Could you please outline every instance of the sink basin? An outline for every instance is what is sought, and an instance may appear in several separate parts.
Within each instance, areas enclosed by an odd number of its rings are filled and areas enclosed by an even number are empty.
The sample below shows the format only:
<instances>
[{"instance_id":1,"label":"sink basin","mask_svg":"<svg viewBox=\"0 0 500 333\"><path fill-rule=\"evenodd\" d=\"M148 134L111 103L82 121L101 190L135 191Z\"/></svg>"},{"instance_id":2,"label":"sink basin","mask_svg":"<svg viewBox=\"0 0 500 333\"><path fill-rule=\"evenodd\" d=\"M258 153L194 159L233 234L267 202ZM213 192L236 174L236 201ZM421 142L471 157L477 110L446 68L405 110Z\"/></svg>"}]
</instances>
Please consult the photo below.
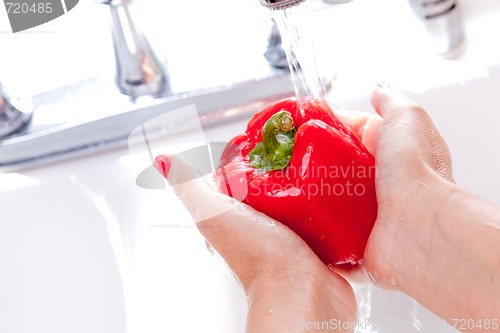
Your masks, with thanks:
<instances>
[{"instance_id":1,"label":"sink basin","mask_svg":"<svg viewBox=\"0 0 500 333\"><path fill-rule=\"evenodd\" d=\"M213 259L183 206L170 190L145 188L137 185L137 177L151 165L151 155L140 139L142 128L130 129L130 145L46 165L0 174L0 333L51 332L135 333L140 332L204 332L231 333L244 331L246 314L245 296L219 262ZM460 185L500 206L500 156L498 152L500 111L500 46L484 36L500 30L500 7L496 1L463 1L468 14L466 23L468 42L463 53L452 60L401 58L396 63L389 57L371 57L362 63L346 64L339 72L337 85L329 96L334 105L349 110L370 110L369 93L376 81L384 81L404 90L427 109L449 146L453 157L455 179ZM367 318L371 324L365 332L457 332L454 328L441 322L432 314L403 294L384 291L373 286L354 285L360 299L367 300L368 304L360 308L360 319ZM222 142L243 131L251 112L233 121L207 126L201 121L197 130L151 138L151 150L155 155L167 146L182 150L206 142ZM182 112L196 112L188 105Z\"/></svg>"},{"instance_id":2,"label":"sink basin","mask_svg":"<svg viewBox=\"0 0 500 333\"><path fill-rule=\"evenodd\" d=\"M75 179L68 174L64 177L59 176L49 179L44 177L44 183L34 176L14 174L1 175L2 181L1 199L3 212L0 224L0 250L2 254L0 260L0 332L29 332L35 330L41 332L125 332L125 315L123 290L117 265L109 240L105 217L83 188L76 186ZM37 214L27 213L37 211Z\"/></svg>"}]
</instances>

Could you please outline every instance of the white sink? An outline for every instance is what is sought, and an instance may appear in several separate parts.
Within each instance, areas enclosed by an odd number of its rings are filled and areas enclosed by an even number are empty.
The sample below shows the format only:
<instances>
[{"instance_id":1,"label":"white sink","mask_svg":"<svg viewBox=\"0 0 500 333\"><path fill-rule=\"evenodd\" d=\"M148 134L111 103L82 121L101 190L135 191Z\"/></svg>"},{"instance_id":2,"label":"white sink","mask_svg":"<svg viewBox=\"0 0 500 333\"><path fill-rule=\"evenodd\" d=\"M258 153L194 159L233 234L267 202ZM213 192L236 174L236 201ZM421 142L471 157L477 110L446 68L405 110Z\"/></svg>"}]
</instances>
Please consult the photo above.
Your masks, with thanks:
<instances>
[{"instance_id":1,"label":"white sink","mask_svg":"<svg viewBox=\"0 0 500 333\"><path fill-rule=\"evenodd\" d=\"M205 249L205 242L193 226L185 209L170 191L145 189L136 186L136 177L151 163L147 151L122 149L17 173L0 174L0 332L11 333L37 332L42 333L90 332L99 333L204 332L231 333L244 331L246 306L243 293L223 268ZM424 61L398 59L396 64L386 57L385 63L376 57L367 57L364 62L346 66L340 71L338 92L346 109L369 110L369 92L376 81L384 81L406 91L428 110L452 150L455 180L469 190L500 205L500 162L498 125L500 121L500 39L491 33L500 31L500 5L495 1L466 1L468 43L464 54L452 61L429 58ZM413 332L420 322L420 332L454 332L410 299L400 293L389 293L372 287L369 317L374 325L371 332ZM223 141L244 130L245 121L204 130L204 140ZM170 145L193 140L187 136L168 141ZM366 294L369 287L355 286ZM330 96L336 105L339 98Z\"/></svg>"}]
</instances>

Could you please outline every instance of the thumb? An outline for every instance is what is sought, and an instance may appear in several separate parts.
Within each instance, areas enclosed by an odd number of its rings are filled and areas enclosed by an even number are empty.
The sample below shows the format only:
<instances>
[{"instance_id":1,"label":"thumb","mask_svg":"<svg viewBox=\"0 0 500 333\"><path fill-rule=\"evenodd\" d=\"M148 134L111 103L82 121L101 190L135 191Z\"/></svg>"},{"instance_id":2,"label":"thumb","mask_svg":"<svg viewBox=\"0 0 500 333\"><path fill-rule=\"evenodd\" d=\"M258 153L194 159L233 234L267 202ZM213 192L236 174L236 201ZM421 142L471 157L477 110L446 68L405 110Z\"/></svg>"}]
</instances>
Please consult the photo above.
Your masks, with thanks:
<instances>
[{"instance_id":1,"label":"thumb","mask_svg":"<svg viewBox=\"0 0 500 333\"><path fill-rule=\"evenodd\" d=\"M447 146L432 120L423 107L410 99L401 92L386 85L380 85L372 94L371 101L374 108L383 118L378 145L377 158L382 164L391 164L399 162L402 167L405 161L412 165L406 164L406 167L420 167L414 164L428 165L444 178L452 181L451 168L451 157Z\"/></svg>"},{"instance_id":2,"label":"thumb","mask_svg":"<svg viewBox=\"0 0 500 333\"><path fill-rule=\"evenodd\" d=\"M422 107L408 98L407 96L400 91L392 88L388 85L384 84L378 84L378 88L374 90L371 97L371 101L372 105L377 113L384 118L389 115L393 113L399 113L410 110L414 111L418 110L423 111Z\"/></svg>"}]
</instances>

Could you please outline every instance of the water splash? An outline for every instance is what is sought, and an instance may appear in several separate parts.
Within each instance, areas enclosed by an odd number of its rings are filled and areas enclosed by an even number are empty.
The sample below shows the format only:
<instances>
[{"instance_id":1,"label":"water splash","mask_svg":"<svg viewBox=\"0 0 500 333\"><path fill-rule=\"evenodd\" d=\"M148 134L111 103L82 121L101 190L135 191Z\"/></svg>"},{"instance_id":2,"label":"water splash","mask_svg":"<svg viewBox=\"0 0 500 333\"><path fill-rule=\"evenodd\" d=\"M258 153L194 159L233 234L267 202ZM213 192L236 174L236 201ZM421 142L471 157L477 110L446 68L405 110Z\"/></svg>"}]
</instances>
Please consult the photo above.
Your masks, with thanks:
<instances>
[{"instance_id":1,"label":"water splash","mask_svg":"<svg viewBox=\"0 0 500 333\"><path fill-rule=\"evenodd\" d=\"M419 318L418 309L418 305L416 301L413 301L413 308L411 314L413 326L417 333L418 332L422 332L422 323Z\"/></svg>"},{"instance_id":2,"label":"water splash","mask_svg":"<svg viewBox=\"0 0 500 333\"><path fill-rule=\"evenodd\" d=\"M371 306L372 302L371 298L372 292L372 284L351 284L355 293L358 309L358 323L367 323L371 322L371 314L372 310ZM372 333L372 325L358 325L355 330L355 333Z\"/></svg>"}]
</instances>

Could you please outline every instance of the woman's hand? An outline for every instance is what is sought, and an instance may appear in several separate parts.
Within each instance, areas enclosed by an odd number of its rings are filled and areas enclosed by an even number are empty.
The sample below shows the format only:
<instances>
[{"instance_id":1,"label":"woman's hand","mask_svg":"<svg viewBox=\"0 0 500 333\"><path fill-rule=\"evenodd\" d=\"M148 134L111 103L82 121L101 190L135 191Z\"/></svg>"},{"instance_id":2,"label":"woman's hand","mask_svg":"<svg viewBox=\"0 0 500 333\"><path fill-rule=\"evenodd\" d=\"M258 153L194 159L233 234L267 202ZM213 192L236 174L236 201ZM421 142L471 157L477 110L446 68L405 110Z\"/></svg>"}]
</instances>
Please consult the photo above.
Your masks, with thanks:
<instances>
[{"instance_id":1,"label":"woman's hand","mask_svg":"<svg viewBox=\"0 0 500 333\"><path fill-rule=\"evenodd\" d=\"M340 323L356 324L356 310L355 297L348 282L327 268L310 249L301 238L285 226L248 206L216 191L190 166L178 159L159 156L154 163L156 167L168 180L197 223L197 227L204 236L212 249L223 258L243 287L248 299L249 308L247 326L247 332L315 332L315 325L327 323L331 332L353 332L351 328L334 329Z\"/></svg>"},{"instance_id":2,"label":"woman's hand","mask_svg":"<svg viewBox=\"0 0 500 333\"><path fill-rule=\"evenodd\" d=\"M435 313L451 322L455 319L462 319L475 325L468 330L474 332L491 332L493 322L500 322L500 246L500 209L484 200L466 192L455 184L451 172L451 158L446 144L424 109L397 91L383 85L372 94L372 103L375 109L383 118L382 122L364 120L360 117L353 127L366 145L376 156L377 175L376 182L378 206L378 217L367 244L364 259L367 270L375 282L385 288L399 290L411 296Z\"/></svg>"},{"instance_id":3,"label":"woman's hand","mask_svg":"<svg viewBox=\"0 0 500 333\"><path fill-rule=\"evenodd\" d=\"M412 260L407 257L416 255L422 247L432 247L432 242L436 241L431 234L425 234L432 229L433 216L441 206L440 202L457 189L452 178L450 153L446 144L438 132L432 121L423 108L410 100L398 91L383 85L372 94L372 102L374 109L384 118L378 129L373 128L370 133L376 132L380 133L364 140L369 140L368 147L372 147L376 159L377 173L376 183L379 208L379 215L369 240L365 254L365 262L368 270L375 282L388 289L396 289L399 283L396 272ZM414 244L410 242L412 235L421 235L423 239ZM425 255L436 255L426 251Z\"/></svg>"}]
</instances>

